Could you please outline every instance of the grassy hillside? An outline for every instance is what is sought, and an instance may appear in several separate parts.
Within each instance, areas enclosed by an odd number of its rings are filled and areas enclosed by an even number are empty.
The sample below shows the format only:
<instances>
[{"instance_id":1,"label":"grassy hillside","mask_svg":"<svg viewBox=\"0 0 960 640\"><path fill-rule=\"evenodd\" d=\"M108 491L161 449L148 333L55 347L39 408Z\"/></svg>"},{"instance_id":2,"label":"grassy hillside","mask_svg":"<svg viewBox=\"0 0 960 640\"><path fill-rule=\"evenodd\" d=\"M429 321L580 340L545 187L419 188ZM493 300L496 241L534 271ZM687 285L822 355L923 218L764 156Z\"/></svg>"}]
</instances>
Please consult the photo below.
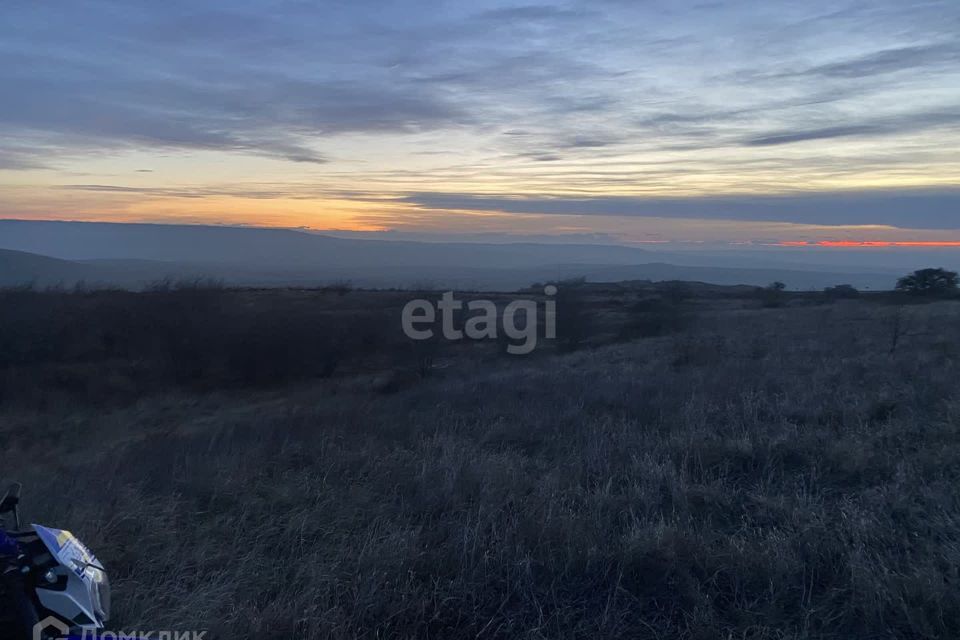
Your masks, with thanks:
<instances>
[{"instance_id":1,"label":"grassy hillside","mask_svg":"<svg viewBox=\"0 0 960 640\"><path fill-rule=\"evenodd\" d=\"M472 346L442 350L432 365L400 386L383 383L417 369L386 336L374 353L349 358L334 371L306 372L274 384L218 378L214 389L165 381L157 369L100 343L69 364L26 356L6 369L39 375L76 367L124 378L122 366L145 367L131 395L78 389L0 405L0 446L3 474L23 480L28 519L72 528L106 561L114 580L117 626L129 629L207 629L218 638L943 638L960 637L960 434L957 423L960 412L960 303L904 307L871 301L789 300L783 308L763 308L752 298L674 300L684 321L656 331L622 331L664 310L637 292L595 291L585 303L594 320L589 339L567 354L551 347L523 359ZM239 322L238 309L260 308L277 320L293 303L335 322L355 322L358 309L388 317L402 294L246 293L243 305L225 307L224 330ZM88 295L56 302L102 324L104 299ZM182 305L183 327L203 318Z\"/></svg>"}]
</instances>

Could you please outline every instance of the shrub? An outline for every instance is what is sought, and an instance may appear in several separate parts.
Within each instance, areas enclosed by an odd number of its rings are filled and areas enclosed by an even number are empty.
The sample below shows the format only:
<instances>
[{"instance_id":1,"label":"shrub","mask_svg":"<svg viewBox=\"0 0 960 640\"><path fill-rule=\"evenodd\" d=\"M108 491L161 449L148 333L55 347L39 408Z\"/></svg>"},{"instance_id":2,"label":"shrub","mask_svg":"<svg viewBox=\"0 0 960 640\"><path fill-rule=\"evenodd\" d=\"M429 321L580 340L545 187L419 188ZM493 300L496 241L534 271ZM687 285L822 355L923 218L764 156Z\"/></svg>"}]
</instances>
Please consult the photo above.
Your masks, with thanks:
<instances>
[{"instance_id":1,"label":"shrub","mask_svg":"<svg viewBox=\"0 0 960 640\"><path fill-rule=\"evenodd\" d=\"M899 279L896 286L896 290L919 296L943 296L956 294L960 280L957 273L940 268L929 268L916 271Z\"/></svg>"},{"instance_id":2,"label":"shrub","mask_svg":"<svg viewBox=\"0 0 960 640\"><path fill-rule=\"evenodd\" d=\"M758 289L758 296L763 307L768 308L774 308L782 306L785 300L785 294L786 284L776 281L764 288Z\"/></svg>"},{"instance_id":3,"label":"shrub","mask_svg":"<svg viewBox=\"0 0 960 640\"><path fill-rule=\"evenodd\" d=\"M349 293L353 290L353 284L348 280L339 280L341 281L336 281L322 288L321 290L328 293L332 293L341 296L343 296Z\"/></svg>"},{"instance_id":4,"label":"shrub","mask_svg":"<svg viewBox=\"0 0 960 640\"><path fill-rule=\"evenodd\" d=\"M571 281L565 281L558 285L555 299L556 305L556 337L558 348L562 351L573 351L579 348L589 337L594 324L585 294L579 286L583 282Z\"/></svg>"},{"instance_id":5,"label":"shrub","mask_svg":"<svg viewBox=\"0 0 960 640\"><path fill-rule=\"evenodd\" d=\"M830 299L852 299L860 296L860 292L854 286L847 284L841 284L834 286L825 288L824 291L825 296Z\"/></svg>"}]
</instances>

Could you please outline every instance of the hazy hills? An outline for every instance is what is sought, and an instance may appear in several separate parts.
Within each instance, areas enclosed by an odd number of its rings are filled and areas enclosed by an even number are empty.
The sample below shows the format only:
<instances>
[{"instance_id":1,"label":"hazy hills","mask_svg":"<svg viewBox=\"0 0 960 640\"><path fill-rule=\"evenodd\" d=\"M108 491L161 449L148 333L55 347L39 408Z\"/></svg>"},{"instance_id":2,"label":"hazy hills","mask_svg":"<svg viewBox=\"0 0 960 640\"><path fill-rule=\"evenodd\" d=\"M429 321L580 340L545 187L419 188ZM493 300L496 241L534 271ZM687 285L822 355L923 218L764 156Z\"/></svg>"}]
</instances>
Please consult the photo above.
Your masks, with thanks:
<instances>
[{"instance_id":1,"label":"hazy hills","mask_svg":"<svg viewBox=\"0 0 960 640\"><path fill-rule=\"evenodd\" d=\"M146 283L168 277L178 278L201 277L204 271L156 262L132 260L84 261L66 260L19 251L0 249L0 286L16 286L30 284L43 287L64 285L69 287L81 282L93 285L109 285L127 287L139 287Z\"/></svg>"},{"instance_id":2,"label":"hazy hills","mask_svg":"<svg viewBox=\"0 0 960 640\"><path fill-rule=\"evenodd\" d=\"M803 269L727 260L709 264L710 256L679 255L621 246L574 244L427 242L333 237L298 230L205 226L0 220L0 286L32 282L40 285L86 283L136 287L157 279L209 277L240 285L316 285L344 279L365 287L392 287L423 286L511 290L539 281L581 276L593 281L648 280L693 280L712 283L762 285L778 279L795 289L817 289L843 282L870 289L892 288L896 274L872 269L813 268ZM676 264L683 259L694 264Z\"/></svg>"},{"instance_id":3,"label":"hazy hills","mask_svg":"<svg viewBox=\"0 0 960 640\"><path fill-rule=\"evenodd\" d=\"M92 223L0 220L0 248L13 249L70 260L135 259L184 263L211 263L267 268L400 266L433 267L509 268L569 262L595 264L633 264L644 260L647 252L627 247L593 245L516 243L506 244L443 243L342 238L287 229L182 225Z\"/></svg>"},{"instance_id":4,"label":"hazy hills","mask_svg":"<svg viewBox=\"0 0 960 640\"><path fill-rule=\"evenodd\" d=\"M0 285L7 286L30 283L45 284L53 284L66 281L71 282L89 277L96 277L101 274L95 274L96 269L77 263L24 252L7 250L0 250Z\"/></svg>"}]
</instances>

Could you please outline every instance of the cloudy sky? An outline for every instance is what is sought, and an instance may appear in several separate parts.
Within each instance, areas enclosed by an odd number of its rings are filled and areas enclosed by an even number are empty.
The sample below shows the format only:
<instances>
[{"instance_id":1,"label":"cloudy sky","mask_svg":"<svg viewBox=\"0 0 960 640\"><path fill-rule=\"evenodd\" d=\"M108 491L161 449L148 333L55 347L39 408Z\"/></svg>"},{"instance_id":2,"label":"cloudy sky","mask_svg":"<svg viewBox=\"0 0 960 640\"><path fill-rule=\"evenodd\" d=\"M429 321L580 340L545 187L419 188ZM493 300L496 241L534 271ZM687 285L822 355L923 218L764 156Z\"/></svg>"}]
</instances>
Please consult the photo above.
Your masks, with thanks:
<instances>
[{"instance_id":1,"label":"cloudy sky","mask_svg":"<svg viewBox=\"0 0 960 640\"><path fill-rule=\"evenodd\" d=\"M518 234L640 242L709 243L885 242L960 243L960 3L955 0L790 1L572 0L553 2L415 0L164 0L1 0L0 37L0 217L85 220L206 222L429 234Z\"/></svg>"}]
</instances>

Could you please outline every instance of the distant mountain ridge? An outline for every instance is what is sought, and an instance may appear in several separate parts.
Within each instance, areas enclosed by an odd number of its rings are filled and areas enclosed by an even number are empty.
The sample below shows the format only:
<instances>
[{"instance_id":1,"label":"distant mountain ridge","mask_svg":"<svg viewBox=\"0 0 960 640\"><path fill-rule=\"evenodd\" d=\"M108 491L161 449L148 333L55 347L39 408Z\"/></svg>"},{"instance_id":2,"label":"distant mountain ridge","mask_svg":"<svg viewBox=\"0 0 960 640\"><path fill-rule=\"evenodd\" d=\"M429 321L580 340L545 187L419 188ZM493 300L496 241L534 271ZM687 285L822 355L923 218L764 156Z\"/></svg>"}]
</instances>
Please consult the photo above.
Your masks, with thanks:
<instances>
[{"instance_id":1,"label":"distant mountain ridge","mask_svg":"<svg viewBox=\"0 0 960 640\"><path fill-rule=\"evenodd\" d=\"M641 249L613 245L512 243L496 244L470 243L448 243L342 238L290 229L274 228L120 223L0 220L0 247L71 260L126 259L198 263L208 262L276 267L329 266L333 267L368 266L372 260L379 264L401 266L519 267L564 262L631 264L648 259L648 253Z\"/></svg>"},{"instance_id":2,"label":"distant mountain ridge","mask_svg":"<svg viewBox=\"0 0 960 640\"><path fill-rule=\"evenodd\" d=\"M28 284L51 285L67 281L72 283L92 275L96 268L89 270L86 266L74 262L18 251L0 249L0 286L15 286Z\"/></svg>"},{"instance_id":3,"label":"distant mountain ridge","mask_svg":"<svg viewBox=\"0 0 960 640\"><path fill-rule=\"evenodd\" d=\"M692 280L724 285L763 285L779 279L793 289L816 289L844 282L870 289L891 289L895 279L890 273L760 267L681 265L666 261L672 255L617 245L510 243L450 243L341 238L288 229L176 225L0 220L0 285L27 283L72 285L79 281L135 287L164 278L217 278L229 284L256 286L313 286L346 279L358 286L376 288L423 286L484 290L515 290L533 282L582 276L593 282L631 280Z\"/></svg>"},{"instance_id":4,"label":"distant mountain ridge","mask_svg":"<svg viewBox=\"0 0 960 640\"><path fill-rule=\"evenodd\" d=\"M202 270L194 270L177 265L138 260L94 261L86 262L62 259L14 250L0 249L0 287L31 285L40 287L63 286L74 286L81 282L91 285L115 286L139 288L150 282L169 277L177 278L202 277Z\"/></svg>"}]
</instances>

